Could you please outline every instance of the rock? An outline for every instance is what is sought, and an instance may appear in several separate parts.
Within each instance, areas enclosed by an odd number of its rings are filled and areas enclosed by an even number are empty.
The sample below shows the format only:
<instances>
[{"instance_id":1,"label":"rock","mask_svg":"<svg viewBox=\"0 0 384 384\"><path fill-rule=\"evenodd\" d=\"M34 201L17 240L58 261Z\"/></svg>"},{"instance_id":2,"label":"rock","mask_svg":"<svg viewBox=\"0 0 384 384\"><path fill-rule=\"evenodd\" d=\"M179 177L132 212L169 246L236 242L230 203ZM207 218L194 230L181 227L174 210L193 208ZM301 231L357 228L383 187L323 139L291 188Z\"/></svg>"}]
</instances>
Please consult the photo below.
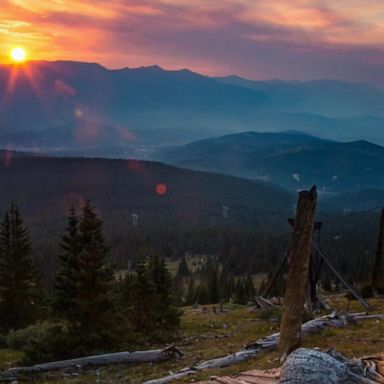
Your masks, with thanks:
<instances>
[{"instance_id":1,"label":"rock","mask_svg":"<svg viewBox=\"0 0 384 384\"><path fill-rule=\"evenodd\" d=\"M309 349L300 348L290 354L287 359L282 368L280 382L282 384L302 384L306 383L317 384L370 384L377 383L377 381L372 381L364 376L364 369L360 369L361 367L358 362L354 363L346 359L334 358L331 354Z\"/></svg>"}]
</instances>

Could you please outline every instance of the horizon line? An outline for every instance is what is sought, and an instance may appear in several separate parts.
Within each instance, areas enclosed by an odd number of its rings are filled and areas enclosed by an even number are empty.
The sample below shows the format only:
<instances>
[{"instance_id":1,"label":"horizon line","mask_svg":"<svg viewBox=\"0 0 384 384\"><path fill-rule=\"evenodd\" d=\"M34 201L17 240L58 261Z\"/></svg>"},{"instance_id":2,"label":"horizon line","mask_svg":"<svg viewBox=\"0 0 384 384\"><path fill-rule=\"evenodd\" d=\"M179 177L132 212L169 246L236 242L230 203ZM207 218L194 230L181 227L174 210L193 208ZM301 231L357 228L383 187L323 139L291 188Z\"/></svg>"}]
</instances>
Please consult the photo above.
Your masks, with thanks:
<instances>
[{"instance_id":1,"label":"horizon line","mask_svg":"<svg viewBox=\"0 0 384 384\"><path fill-rule=\"evenodd\" d=\"M329 81L349 84L362 85L381 90L384 90L384 88L372 84L367 82L357 81L343 80L335 78L325 77L314 78L306 80L295 78L284 78L280 77L260 78L259 79L242 76L235 73L231 73L224 75L210 75L194 71L186 67L182 67L177 69L171 69L157 64L143 65L136 67L131 67L127 66L112 68L114 67L109 67L98 62L90 61L85 61L65 59L51 60L45 60L27 60L21 63L5 62L0 62L0 67L13 68L22 67L31 63L66 63L79 64L96 65L105 70L113 72L115 71L134 70L157 68L165 72L189 72L193 74L212 79L222 79L234 77L244 80L254 82L275 82L298 83L307 83L321 81Z\"/></svg>"}]
</instances>

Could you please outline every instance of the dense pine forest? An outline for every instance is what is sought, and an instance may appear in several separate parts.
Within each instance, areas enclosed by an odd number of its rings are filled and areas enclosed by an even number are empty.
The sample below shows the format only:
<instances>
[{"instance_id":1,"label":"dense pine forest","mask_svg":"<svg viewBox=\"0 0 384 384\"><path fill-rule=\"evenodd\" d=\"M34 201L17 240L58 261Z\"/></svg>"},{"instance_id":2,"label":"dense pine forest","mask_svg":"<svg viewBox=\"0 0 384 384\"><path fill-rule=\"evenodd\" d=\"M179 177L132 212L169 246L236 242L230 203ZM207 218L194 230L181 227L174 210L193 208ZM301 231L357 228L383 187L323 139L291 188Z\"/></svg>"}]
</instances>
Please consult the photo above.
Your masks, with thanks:
<instances>
[{"instance_id":1,"label":"dense pine forest","mask_svg":"<svg viewBox=\"0 0 384 384\"><path fill-rule=\"evenodd\" d=\"M286 219L293 216L296 198L294 193L264 182L255 182L230 176L179 169L158 163L130 160L50 158L3 151L0 172L0 181L5 187L0 189L0 211L5 212L13 200L18 204L30 233L32 258L41 275L41 285L51 290L58 264L59 240L66 227L66 217L71 203L79 210L86 199L90 199L104 223L103 229L107 243L111 245L107 257L120 271L135 267L143 249L149 248L168 260L179 262L186 254L195 259L211 259L220 264L223 270L228 270L236 276L254 275L260 273L268 274L282 256L289 242L290 229ZM378 210L368 211L361 215L343 211L343 205L347 199L338 198L332 199L320 197L317 220L322 221L321 242L335 266L351 282L364 281L370 272L377 234ZM223 207L229 208L224 216Z\"/></svg>"},{"instance_id":2,"label":"dense pine forest","mask_svg":"<svg viewBox=\"0 0 384 384\"><path fill-rule=\"evenodd\" d=\"M152 228L133 226L123 243L129 250L128 255L117 263L104 233L103 223L96 209L88 199L78 207L71 205L67 213L66 226L60 238L49 240L57 251L52 255L53 263L44 265L44 259L38 257L28 229L17 205L13 202L5 212L0 229L0 295L1 341L4 345L24 351L24 364L82 356L105 351L125 350L170 341L176 338L181 314L181 307L186 305L231 303L246 305L268 284L272 272L287 247L289 231L268 231L268 227L259 226L255 229L243 229L227 226L186 230L182 228L172 230L168 227L156 231ZM375 230L374 212L363 212L359 214L329 218L329 225L324 233L324 246L331 249L332 262L349 281L361 288L365 287L371 272L371 262ZM320 279L324 291L339 290L339 284L326 269ZM270 294L281 296L284 288L284 271Z\"/></svg>"}]
</instances>

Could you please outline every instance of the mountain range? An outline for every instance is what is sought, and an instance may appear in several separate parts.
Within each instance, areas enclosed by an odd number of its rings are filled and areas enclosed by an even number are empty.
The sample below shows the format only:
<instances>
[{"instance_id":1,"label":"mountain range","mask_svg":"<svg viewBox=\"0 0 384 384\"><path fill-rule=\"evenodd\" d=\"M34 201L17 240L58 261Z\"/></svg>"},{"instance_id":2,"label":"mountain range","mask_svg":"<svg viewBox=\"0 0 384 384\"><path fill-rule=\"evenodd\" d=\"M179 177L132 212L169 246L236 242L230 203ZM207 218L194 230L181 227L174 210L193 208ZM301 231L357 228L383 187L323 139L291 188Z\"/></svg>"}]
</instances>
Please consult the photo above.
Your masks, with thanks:
<instances>
[{"instance_id":1,"label":"mountain range","mask_svg":"<svg viewBox=\"0 0 384 384\"><path fill-rule=\"evenodd\" d=\"M220 78L204 76L187 70L169 71L156 66L110 70L95 63L59 61L55 62L31 62L20 65L0 66L0 148L23 151L40 155L77 157L128 158L158 160L175 166L225 174L248 179L252 181L259 180L293 191L317 184L320 193L333 195L364 193L368 200L373 199L372 191L384 190L383 146L384 106L384 91L368 85L323 79L308 82L275 80L265 81L253 81L234 76Z\"/></svg>"},{"instance_id":2,"label":"mountain range","mask_svg":"<svg viewBox=\"0 0 384 384\"><path fill-rule=\"evenodd\" d=\"M309 82L275 81L256 82L236 77L218 78L203 76L188 70L168 71L156 66L131 69L108 70L96 63L60 62L30 62L22 65L0 66L0 147L4 147L60 155L73 155L151 158L156 148L179 145L204 138L245 131L273 132L288 130L298 130L332 140L367 140L384 145L382 130L384 124L383 102L384 91L367 85L323 80Z\"/></svg>"},{"instance_id":3,"label":"mountain range","mask_svg":"<svg viewBox=\"0 0 384 384\"><path fill-rule=\"evenodd\" d=\"M202 140L178 147L159 153L159 159L167 163L181 167L228 174L255 180L262 180L277 184L293 191L307 188L315 183L321 193L336 194L360 191L364 189L384 190L384 147L365 141L339 142L323 139L298 132L268 133L246 132L238 134L226 135L221 137Z\"/></svg>"}]
</instances>

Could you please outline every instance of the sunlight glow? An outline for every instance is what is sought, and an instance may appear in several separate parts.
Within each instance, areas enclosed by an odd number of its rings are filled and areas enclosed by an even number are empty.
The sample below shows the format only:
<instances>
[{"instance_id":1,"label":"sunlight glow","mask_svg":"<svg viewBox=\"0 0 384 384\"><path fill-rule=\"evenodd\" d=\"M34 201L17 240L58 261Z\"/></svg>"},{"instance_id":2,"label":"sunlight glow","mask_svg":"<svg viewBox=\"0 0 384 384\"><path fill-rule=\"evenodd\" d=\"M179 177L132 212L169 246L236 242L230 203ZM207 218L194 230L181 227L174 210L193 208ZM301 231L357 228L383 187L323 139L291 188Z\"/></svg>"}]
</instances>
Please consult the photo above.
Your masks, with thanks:
<instances>
[{"instance_id":1,"label":"sunlight glow","mask_svg":"<svg viewBox=\"0 0 384 384\"><path fill-rule=\"evenodd\" d=\"M23 48L19 47L16 47L11 50L10 55L14 62L16 62L20 63L25 61L27 56L25 51Z\"/></svg>"}]
</instances>

